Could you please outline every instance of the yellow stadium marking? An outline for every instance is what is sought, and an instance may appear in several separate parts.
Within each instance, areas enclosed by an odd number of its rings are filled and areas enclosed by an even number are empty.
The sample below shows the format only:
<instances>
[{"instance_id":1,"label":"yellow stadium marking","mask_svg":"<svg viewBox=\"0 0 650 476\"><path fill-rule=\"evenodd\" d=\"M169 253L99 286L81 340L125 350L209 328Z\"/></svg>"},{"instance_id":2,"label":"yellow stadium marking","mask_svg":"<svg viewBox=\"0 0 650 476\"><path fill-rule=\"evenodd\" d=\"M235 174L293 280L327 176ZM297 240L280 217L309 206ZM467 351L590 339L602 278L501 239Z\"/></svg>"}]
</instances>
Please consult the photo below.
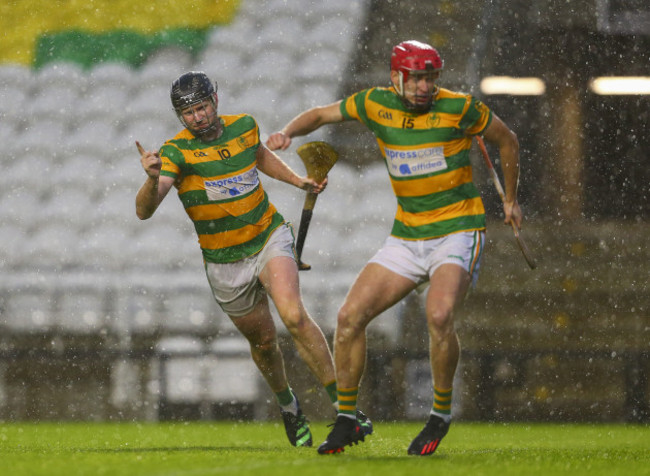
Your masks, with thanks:
<instances>
[{"instance_id":1,"label":"yellow stadium marking","mask_svg":"<svg viewBox=\"0 0 650 476\"><path fill-rule=\"evenodd\" d=\"M195 0L189 4L183 0L170 0L163 2L133 2L133 0L95 0L91 2L84 0L21 0L21 1L0 2L0 63L17 63L27 65L32 63L36 44L39 36L46 33L54 33L72 30L100 33L118 29L132 30L144 34L150 34L169 28L206 28L214 25L230 23L239 7L240 0Z\"/></svg>"}]
</instances>

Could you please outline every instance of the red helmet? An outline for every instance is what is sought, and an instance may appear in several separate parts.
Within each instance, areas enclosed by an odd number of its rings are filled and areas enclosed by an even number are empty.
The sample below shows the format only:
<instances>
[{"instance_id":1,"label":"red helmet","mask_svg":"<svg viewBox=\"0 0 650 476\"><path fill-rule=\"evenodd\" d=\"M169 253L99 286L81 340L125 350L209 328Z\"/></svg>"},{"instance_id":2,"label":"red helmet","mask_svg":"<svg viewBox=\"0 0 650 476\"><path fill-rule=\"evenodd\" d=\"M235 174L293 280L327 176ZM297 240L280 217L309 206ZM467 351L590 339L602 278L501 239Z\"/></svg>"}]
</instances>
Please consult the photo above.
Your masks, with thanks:
<instances>
[{"instance_id":1,"label":"red helmet","mask_svg":"<svg viewBox=\"0 0 650 476\"><path fill-rule=\"evenodd\" d=\"M404 82L408 80L409 71L425 71L427 70L436 71L442 70L444 63L436 49L429 45L415 40L408 40L400 43L393 48L391 56L391 69L402 73Z\"/></svg>"}]
</instances>

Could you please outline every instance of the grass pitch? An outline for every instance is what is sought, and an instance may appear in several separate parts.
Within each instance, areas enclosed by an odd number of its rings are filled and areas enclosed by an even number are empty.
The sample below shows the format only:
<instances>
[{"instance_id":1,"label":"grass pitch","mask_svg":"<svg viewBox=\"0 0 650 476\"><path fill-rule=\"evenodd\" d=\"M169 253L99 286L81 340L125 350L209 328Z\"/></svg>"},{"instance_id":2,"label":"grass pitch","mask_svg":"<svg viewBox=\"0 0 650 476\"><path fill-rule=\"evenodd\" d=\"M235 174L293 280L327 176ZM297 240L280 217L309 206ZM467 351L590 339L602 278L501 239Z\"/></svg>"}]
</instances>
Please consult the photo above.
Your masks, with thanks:
<instances>
[{"instance_id":1,"label":"grass pitch","mask_svg":"<svg viewBox=\"0 0 650 476\"><path fill-rule=\"evenodd\" d=\"M456 475L608 475L650 475L650 427L639 425L571 425L454 423L436 454L429 457L406 456L406 447L421 428L421 423L376 423L374 434L357 446L346 449L345 454L320 456L314 448L293 448L286 439L281 422L249 423L193 423L0 423L0 474L9 476L36 475L133 475L192 476L209 475L300 476L323 475L333 476ZM311 425L316 447L329 432L325 423L316 423Z\"/></svg>"}]
</instances>

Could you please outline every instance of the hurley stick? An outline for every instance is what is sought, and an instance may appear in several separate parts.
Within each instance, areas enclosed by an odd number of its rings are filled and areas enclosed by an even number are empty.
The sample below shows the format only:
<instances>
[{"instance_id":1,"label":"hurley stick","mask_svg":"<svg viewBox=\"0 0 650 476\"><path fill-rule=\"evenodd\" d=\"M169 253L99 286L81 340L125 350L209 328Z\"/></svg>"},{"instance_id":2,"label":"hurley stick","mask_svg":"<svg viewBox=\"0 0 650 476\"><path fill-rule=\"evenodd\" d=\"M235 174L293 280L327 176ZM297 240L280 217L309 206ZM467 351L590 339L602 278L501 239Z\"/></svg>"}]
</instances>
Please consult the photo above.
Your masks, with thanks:
<instances>
[{"instance_id":1,"label":"hurley stick","mask_svg":"<svg viewBox=\"0 0 650 476\"><path fill-rule=\"evenodd\" d=\"M298 147L297 152L301 159L307 172L307 176L318 182L322 182L338 159L338 154L332 146L322 141L310 142ZM310 270L311 266L302 262L301 258L302 252L316 201L318 196L316 193L308 192L305 198L296 243L296 250L298 258L299 270Z\"/></svg>"},{"instance_id":2,"label":"hurley stick","mask_svg":"<svg viewBox=\"0 0 650 476\"><path fill-rule=\"evenodd\" d=\"M475 136L482 154L485 163L491 175L492 180L499 195L504 204L506 199L504 190L501 184L497 173L493 166L487 151L487 149L483 140L480 136ZM531 269L536 269L536 263L531 253L523 239L520 235L518 228L513 220L511 218L510 223L512 226L515 237L519 247L527 263Z\"/></svg>"}]
</instances>

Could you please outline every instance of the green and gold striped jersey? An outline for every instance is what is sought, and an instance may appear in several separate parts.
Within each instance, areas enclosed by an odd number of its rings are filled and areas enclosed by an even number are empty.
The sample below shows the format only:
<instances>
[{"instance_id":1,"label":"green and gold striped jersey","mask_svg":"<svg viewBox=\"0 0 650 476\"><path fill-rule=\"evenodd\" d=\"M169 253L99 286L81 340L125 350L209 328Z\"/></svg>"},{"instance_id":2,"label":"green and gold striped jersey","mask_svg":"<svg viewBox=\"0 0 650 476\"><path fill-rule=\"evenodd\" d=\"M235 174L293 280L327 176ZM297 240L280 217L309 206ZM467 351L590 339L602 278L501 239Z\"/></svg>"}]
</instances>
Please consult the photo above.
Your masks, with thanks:
<instances>
[{"instance_id":1,"label":"green and gold striped jersey","mask_svg":"<svg viewBox=\"0 0 650 476\"><path fill-rule=\"evenodd\" d=\"M472 180L472 170L469 154L473 136L482 132L489 124L493 115L485 105L471 96L439 88L434 98L434 103L428 113L418 114L410 112L391 88L376 87L358 92L341 101L340 110L345 120L354 119L366 125L375 135L389 173L392 186L398 202L398 207L391 234L396 237L409 240L424 240L462 231L485 229L485 210L479 193Z\"/></svg>"},{"instance_id":2,"label":"green and gold striped jersey","mask_svg":"<svg viewBox=\"0 0 650 476\"><path fill-rule=\"evenodd\" d=\"M160 150L162 162L161 175L175 178L179 197L188 215L193 222L205 261L215 263L224 263L236 261L255 254L261 250L272 231L285 220L269 200L258 177L256 153L260 145L259 130L256 121L248 114L220 116L224 130L220 138L210 142L204 142L196 138L189 130L185 129L163 145Z\"/></svg>"}]
</instances>

